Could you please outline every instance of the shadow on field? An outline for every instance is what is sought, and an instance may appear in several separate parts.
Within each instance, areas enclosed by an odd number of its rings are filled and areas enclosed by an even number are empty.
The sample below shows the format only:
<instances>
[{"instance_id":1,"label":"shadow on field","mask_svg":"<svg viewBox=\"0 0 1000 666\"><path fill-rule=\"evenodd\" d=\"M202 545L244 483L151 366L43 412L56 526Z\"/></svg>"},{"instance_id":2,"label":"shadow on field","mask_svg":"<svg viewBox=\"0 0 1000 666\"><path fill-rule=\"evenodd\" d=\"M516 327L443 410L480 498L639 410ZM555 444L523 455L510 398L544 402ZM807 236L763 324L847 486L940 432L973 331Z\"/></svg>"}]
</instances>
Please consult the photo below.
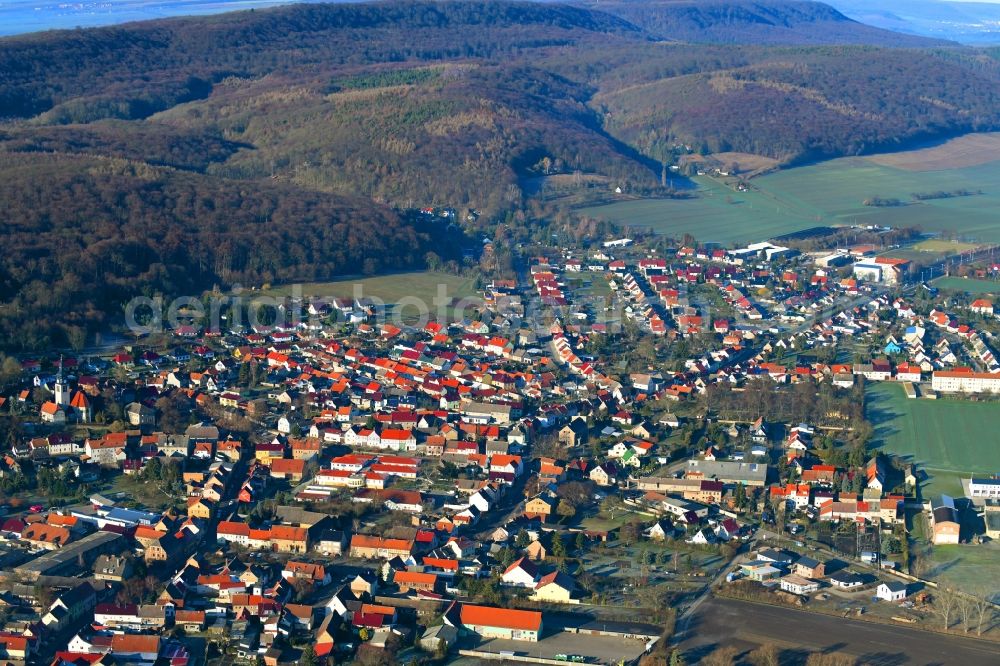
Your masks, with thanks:
<instances>
[{"instance_id":1,"label":"shadow on field","mask_svg":"<svg viewBox=\"0 0 1000 666\"><path fill-rule=\"evenodd\" d=\"M874 431L870 445L875 448L880 448L885 445L888 438L901 432L893 423L903 415L887 407L877 405L868 407L865 411L867 420L872 423Z\"/></svg>"}]
</instances>

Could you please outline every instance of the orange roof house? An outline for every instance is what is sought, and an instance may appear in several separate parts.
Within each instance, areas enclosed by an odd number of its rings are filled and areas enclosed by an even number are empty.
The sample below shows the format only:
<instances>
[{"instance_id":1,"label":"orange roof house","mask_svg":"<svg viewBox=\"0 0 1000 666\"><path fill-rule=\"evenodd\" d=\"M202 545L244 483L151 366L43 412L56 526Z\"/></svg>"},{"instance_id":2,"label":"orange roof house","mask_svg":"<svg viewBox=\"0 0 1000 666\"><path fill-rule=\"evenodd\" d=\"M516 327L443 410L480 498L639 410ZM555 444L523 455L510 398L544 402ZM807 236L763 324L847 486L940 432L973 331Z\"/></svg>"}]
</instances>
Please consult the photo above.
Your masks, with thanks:
<instances>
[{"instance_id":1,"label":"orange roof house","mask_svg":"<svg viewBox=\"0 0 1000 666\"><path fill-rule=\"evenodd\" d=\"M542 631L543 618L541 612L536 611L518 610L468 604L462 604L458 617L461 624L468 630L487 638L501 638L515 640L537 641Z\"/></svg>"},{"instance_id":2,"label":"orange roof house","mask_svg":"<svg viewBox=\"0 0 1000 666\"><path fill-rule=\"evenodd\" d=\"M437 586L438 576L432 573L405 571L398 571L394 573L393 582L398 585L401 592L406 592L412 590L434 591Z\"/></svg>"},{"instance_id":3,"label":"orange roof house","mask_svg":"<svg viewBox=\"0 0 1000 666\"><path fill-rule=\"evenodd\" d=\"M118 656L133 655L158 655L160 648L160 637L155 635L123 634L117 634L112 637L111 643L112 653Z\"/></svg>"},{"instance_id":4,"label":"orange roof house","mask_svg":"<svg viewBox=\"0 0 1000 666\"><path fill-rule=\"evenodd\" d=\"M71 535L68 529L58 526L40 522L29 525L21 534L21 538L35 545L51 550L60 548L71 541Z\"/></svg>"},{"instance_id":5,"label":"orange roof house","mask_svg":"<svg viewBox=\"0 0 1000 666\"><path fill-rule=\"evenodd\" d=\"M306 463L306 459L295 459L275 458L270 460L270 476L273 478L280 478L292 481L300 481L304 473Z\"/></svg>"},{"instance_id":6,"label":"orange roof house","mask_svg":"<svg viewBox=\"0 0 1000 666\"><path fill-rule=\"evenodd\" d=\"M381 558L388 559L395 556L407 556L411 554L414 546L414 541L406 539L394 539L358 534L354 534L351 538L350 553L352 557L367 558Z\"/></svg>"}]
</instances>

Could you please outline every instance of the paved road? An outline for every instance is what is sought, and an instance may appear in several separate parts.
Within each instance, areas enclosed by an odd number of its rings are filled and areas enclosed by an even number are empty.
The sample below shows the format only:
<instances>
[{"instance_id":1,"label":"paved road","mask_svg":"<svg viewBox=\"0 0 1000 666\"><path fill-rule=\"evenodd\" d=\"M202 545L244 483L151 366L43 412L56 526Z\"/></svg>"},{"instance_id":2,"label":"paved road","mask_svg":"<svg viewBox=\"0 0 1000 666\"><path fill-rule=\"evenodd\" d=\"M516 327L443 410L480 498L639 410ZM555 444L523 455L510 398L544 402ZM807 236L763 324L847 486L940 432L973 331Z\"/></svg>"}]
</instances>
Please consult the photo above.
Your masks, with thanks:
<instances>
[{"instance_id":1,"label":"paved road","mask_svg":"<svg viewBox=\"0 0 1000 666\"><path fill-rule=\"evenodd\" d=\"M949 637L900 626L879 624L822 615L803 611L719 598L712 598L701 605L680 645L689 664L695 662L720 645L733 645L739 649L752 649L761 643L770 642L785 650L794 648L803 651L803 662L806 652L822 651L849 654L858 658L864 663L897 666L905 664L936 665L954 664L964 666L994 665L1000 662L1000 645L957 637Z\"/></svg>"}]
</instances>

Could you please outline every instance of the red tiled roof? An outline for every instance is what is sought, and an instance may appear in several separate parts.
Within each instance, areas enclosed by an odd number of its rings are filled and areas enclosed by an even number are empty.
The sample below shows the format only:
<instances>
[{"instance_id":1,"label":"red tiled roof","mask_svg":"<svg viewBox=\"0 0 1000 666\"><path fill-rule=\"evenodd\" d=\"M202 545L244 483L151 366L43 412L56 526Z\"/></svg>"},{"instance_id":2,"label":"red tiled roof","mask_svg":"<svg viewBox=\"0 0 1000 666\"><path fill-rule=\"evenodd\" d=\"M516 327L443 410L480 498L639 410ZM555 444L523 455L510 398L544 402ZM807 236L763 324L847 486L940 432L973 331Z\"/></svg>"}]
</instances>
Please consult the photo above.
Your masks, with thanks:
<instances>
[{"instance_id":1,"label":"red tiled roof","mask_svg":"<svg viewBox=\"0 0 1000 666\"><path fill-rule=\"evenodd\" d=\"M119 654L140 653L159 654L160 640L159 636L151 635L125 634L116 634L112 639L112 651Z\"/></svg>"}]
</instances>

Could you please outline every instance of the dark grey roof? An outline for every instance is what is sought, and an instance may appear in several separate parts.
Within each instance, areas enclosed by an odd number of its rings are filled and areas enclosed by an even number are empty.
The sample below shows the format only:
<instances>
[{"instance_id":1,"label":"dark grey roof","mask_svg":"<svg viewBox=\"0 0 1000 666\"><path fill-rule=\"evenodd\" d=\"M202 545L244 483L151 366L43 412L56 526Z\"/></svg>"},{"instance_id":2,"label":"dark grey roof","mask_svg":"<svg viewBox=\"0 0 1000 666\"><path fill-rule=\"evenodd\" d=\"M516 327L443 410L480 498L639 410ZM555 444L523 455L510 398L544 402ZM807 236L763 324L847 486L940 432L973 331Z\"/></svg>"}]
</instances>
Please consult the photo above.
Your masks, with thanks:
<instances>
[{"instance_id":1,"label":"dark grey roof","mask_svg":"<svg viewBox=\"0 0 1000 666\"><path fill-rule=\"evenodd\" d=\"M956 515L955 510L949 507L941 506L933 510L934 523L949 522L958 522Z\"/></svg>"},{"instance_id":2,"label":"dark grey roof","mask_svg":"<svg viewBox=\"0 0 1000 666\"><path fill-rule=\"evenodd\" d=\"M758 551L758 558L775 562L782 563L780 562L790 563L796 560L795 556L780 550L768 549L766 550Z\"/></svg>"},{"instance_id":3,"label":"dark grey roof","mask_svg":"<svg viewBox=\"0 0 1000 666\"><path fill-rule=\"evenodd\" d=\"M796 560L795 564L800 565L807 568L814 569L821 564L820 562L811 558L806 556L803 556Z\"/></svg>"},{"instance_id":4,"label":"dark grey roof","mask_svg":"<svg viewBox=\"0 0 1000 666\"><path fill-rule=\"evenodd\" d=\"M858 574L845 570L841 570L829 576L829 578L832 582L847 583L862 583L863 579Z\"/></svg>"}]
</instances>

